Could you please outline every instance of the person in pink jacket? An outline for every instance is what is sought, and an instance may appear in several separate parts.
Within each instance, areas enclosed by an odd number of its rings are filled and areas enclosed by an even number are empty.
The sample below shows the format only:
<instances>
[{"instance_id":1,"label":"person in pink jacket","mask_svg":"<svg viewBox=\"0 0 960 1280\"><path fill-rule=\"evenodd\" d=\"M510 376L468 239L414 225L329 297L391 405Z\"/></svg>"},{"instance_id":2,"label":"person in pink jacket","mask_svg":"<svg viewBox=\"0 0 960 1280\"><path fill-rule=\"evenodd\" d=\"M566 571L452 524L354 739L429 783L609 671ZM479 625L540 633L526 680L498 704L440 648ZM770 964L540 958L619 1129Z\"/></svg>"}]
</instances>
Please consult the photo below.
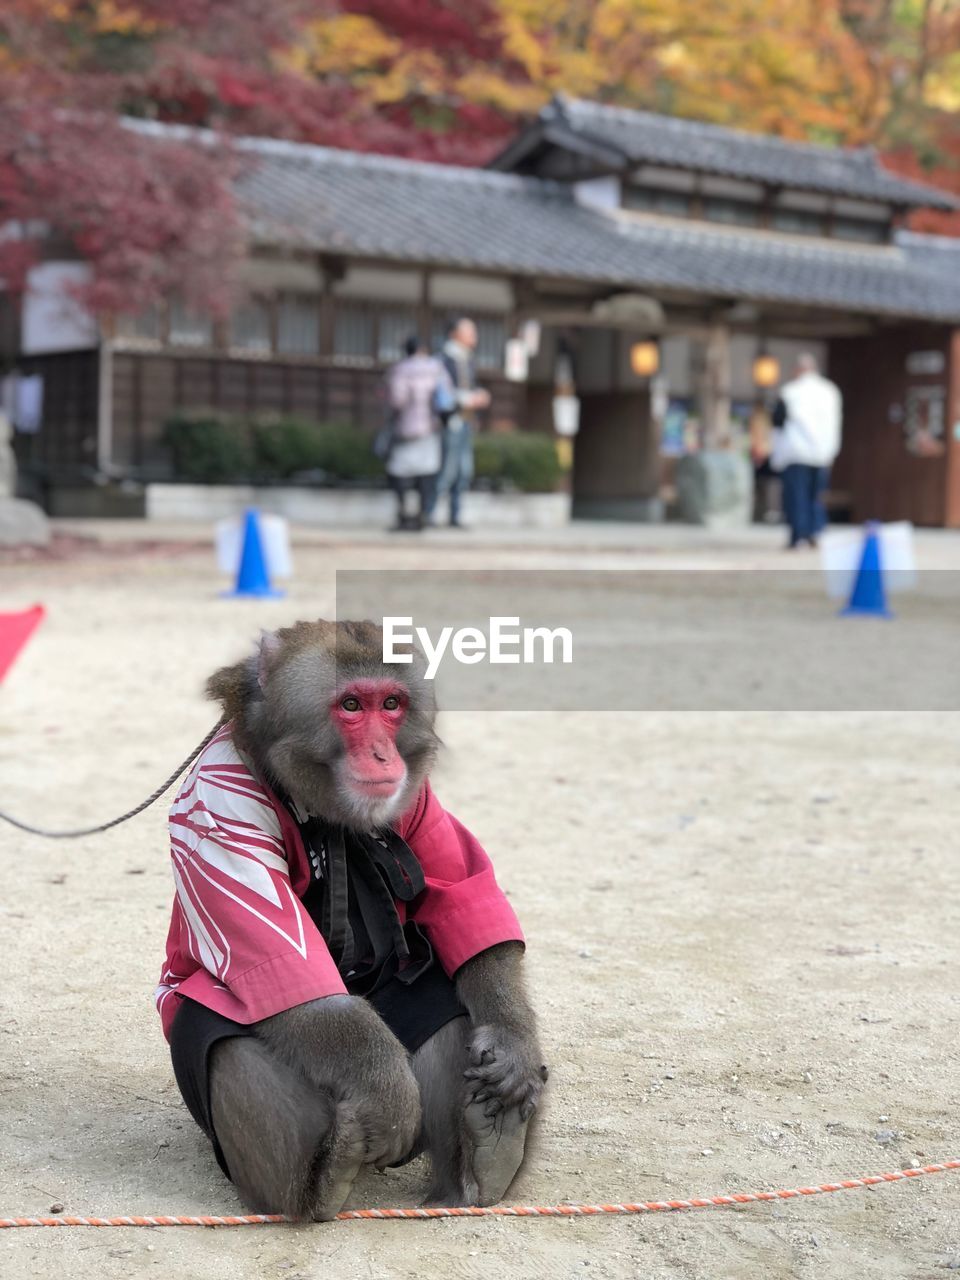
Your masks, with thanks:
<instances>
[{"instance_id":1,"label":"person in pink jacket","mask_svg":"<svg viewBox=\"0 0 960 1280\"><path fill-rule=\"evenodd\" d=\"M391 413L391 432L389 450L386 459L386 471L397 497L397 531L419 531L423 526L425 516L435 501L435 489L442 462L441 424L437 411L438 390L442 387L452 403L453 390L448 373L441 361L428 353L414 335L405 344L406 356L391 369L388 380L388 395ZM419 496L419 510L413 514L407 512L407 493L414 488Z\"/></svg>"}]
</instances>

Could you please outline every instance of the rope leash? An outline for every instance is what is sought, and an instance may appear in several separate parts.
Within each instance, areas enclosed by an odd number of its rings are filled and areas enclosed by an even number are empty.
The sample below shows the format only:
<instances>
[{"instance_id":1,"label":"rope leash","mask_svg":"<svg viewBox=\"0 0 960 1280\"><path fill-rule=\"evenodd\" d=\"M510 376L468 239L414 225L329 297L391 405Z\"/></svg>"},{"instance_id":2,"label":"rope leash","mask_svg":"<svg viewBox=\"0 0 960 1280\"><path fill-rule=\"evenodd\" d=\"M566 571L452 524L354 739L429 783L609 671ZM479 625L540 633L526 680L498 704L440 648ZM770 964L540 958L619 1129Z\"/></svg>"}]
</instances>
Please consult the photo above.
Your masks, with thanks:
<instances>
[{"instance_id":1,"label":"rope leash","mask_svg":"<svg viewBox=\"0 0 960 1280\"><path fill-rule=\"evenodd\" d=\"M0 820L5 822L22 831L47 838L56 839L76 838L106 831L126 821L144 811L164 794L193 763L224 725L225 720L221 718L213 728L186 759L179 765L176 771L141 804L122 815L99 825L87 828L67 830L52 830L40 828L23 822L0 810Z\"/></svg>"},{"instance_id":2,"label":"rope leash","mask_svg":"<svg viewBox=\"0 0 960 1280\"><path fill-rule=\"evenodd\" d=\"M944 1162L834 1182L789 1189L720 1195L699 1198L616 1204L572 1204L551 1206L431 1207L388 1209L362 1209L343 1211L337 1215L337 1220L478 1218L483 1217L541 1217L566 1218L611 1215L637 1215L646 1213L710 1208L788 1200L911 1180L938 1173L960 1170L960 1160L949 1160ZM252 1214L227 1216L159 1215L155 1216L83 1217L73 1216L0 1218L0 1229L20 1227L91 1227L238 1226L289 1223L295 1221L283 1215Z\"/></svg>"}]
</instances>

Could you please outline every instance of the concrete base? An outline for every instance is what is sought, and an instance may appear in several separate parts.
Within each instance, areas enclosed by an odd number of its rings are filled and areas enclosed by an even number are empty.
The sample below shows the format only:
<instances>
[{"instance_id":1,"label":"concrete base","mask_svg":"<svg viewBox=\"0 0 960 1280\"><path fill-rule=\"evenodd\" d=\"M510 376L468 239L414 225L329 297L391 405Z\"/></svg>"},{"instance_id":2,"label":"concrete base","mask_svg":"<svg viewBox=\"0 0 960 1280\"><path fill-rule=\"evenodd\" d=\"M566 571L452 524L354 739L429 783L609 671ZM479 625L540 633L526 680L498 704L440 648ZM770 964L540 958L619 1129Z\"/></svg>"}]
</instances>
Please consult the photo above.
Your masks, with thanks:
<instances>
[{"instance_id":1,"label":"concrete base","mask_svg":"<svg viewBox=\"0 0 960 1280\"><path fill-rule=\"evenodd\" d=\"M33 503L21 499L7 498L0 498L0 546L31 546L44 547L49 544L51 535L49 524L46 516L40 507Z\"/></svg>"},{"instance_id":2,"label":"concrete base","mask_svg":"<svg viewBox=\"0 0 960 1280\"><path fill-rule=\"evenodd\" d=\"M642 523L661 523L664 518L664 503L658 496L643 498L607 499L574 497L572 511L573 518L579 520L627 521Z\"/></svg>"},{"instance_id":3,"label":"concrete base","mask_svg":"<svg viewBox=\"0 0 960 1280\"><path fill-rule=\"evenodd\" d=\"M678 517L685 522L718 529L741 527L750 523L752 518L754 480L752 467L746 458L734 453L707 451L680 458L675 473Z\"/></svg>"},{"instance_id":4,"label":"concrete base","mask_svg":"<svg viewBox=\"0 0 960 1280\"><path fill-rule=\"evenodd\" d=\"M389 490L319 489L230 485L147 484L145 492L145 514L148 520L183 521L211 521L240 514L251 505L266 513L280 515L299 525L340 528L389 527L393 522L397 501ZM463 498L464 520L470 526L512 528L554 528L566 525L571 515L569 494L499 494L472 491ZM446 520L446 502L441 499L437 514L441 524Z\"/></svg>"},{"instance_id":5,"label":"concrete base","mask_svg":"<svg viewBox=\"0 0 960 1280\"><path fill-rule=\"evenodd\" d=\"M52 517L63 518L125 519L143 517L145 513L145 496L142 486L124 486L111 484L51 488L48 498L49 513Z\"/></svg>"}]
</instances>

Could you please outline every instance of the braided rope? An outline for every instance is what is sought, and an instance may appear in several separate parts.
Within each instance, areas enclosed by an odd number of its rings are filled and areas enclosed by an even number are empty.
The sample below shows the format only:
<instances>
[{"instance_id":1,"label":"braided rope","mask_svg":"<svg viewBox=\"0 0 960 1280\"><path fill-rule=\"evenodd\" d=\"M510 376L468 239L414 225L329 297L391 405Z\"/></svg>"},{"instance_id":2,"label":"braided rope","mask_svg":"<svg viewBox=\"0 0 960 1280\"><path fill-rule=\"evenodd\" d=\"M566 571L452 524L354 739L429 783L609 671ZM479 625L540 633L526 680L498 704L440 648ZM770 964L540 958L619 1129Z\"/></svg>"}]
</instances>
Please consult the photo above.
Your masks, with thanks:
<instances>
[{"instance_id":1,"label":"braided rope","mask_svg":"<svg viewBox=\"0 0 960 1280\"><path fill-rule=\"evenodd\" d=\"M346 1210L337 1215L337 1220L474 1218L485 1217L548 1217L563 1218L611 1215L636 1215L646 1213L709 1208L787 1200L912 1180L928 1175L960 1169L959 1159L857 1178L790 1189L719 1195L689 1199L608 1204L575 1204L551 1206L430 1207ZM287 1223L294 1220L282 1215L253 1214L226 1216L158 1215L154 1216L86 1217L73 1216L0 1218L0 1229L17 1227L234 1226Z\"/></svg>"},{"instance_id":2,"label":"braided rope","mask_svg":"<svg viewBox=\"0 0 960 1280\"><path fill-rule=\"evenodd\" d=\"M220 730L225 722L222 718L168 779L138 806L119 817L102 824L87 828L57 831L40 828L23 822L0 810L0 819L22 831L47 838L56 839L75 838L107 831L144 811L163 795L193 763Z\"/></svg>"}]
</instances>

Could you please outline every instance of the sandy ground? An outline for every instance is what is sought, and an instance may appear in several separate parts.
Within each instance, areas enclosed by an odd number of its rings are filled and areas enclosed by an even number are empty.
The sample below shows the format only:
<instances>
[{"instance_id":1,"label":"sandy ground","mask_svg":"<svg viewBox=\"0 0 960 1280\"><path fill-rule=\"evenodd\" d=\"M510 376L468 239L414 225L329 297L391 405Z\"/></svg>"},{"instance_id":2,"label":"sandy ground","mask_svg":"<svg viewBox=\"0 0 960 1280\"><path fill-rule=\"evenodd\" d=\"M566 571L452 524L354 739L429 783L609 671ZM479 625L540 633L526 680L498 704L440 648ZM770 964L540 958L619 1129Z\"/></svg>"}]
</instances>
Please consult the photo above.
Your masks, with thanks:
<instances>
[{"instance_id":1,"label":"sandy ground","mask_svg":"<svg viewBox=\"0 0 960 1280\"><path fill-rule=\"evenodd\" d=\"M539 1146L509 1197L527 1203L625 1201L802 1185L960 1156L959 945L960 714L950 713L516 712L448 713L439 795L483 840L528 931L530 968L553 1078ZM34 821L68 826L110 818L148 794L215 719L198 692L208 671L242 653L258 628L332 610L334 568L779 567L779 535L766 530L737 538L607 529L569 534L402 543L315 534L297 548L297 578L285 601L225 602L208 551L90 556L0 569L0 609L44 601L50 614L2 688L0 805ZM8 885L0 904L0 1216L47 1214L54 1203L78 1214L231 1213L241 1208L179 1100L151 999L162 956L171 891L161 807L102 837L56 844L1 830ZM340 1223L300 1228L21 1230L0 1233L0 1277L118 1278L523 1277L936 1277L960 1265L960 1172L899 1185L777 1205L627 1219ZM353 1206L416 1204L425 1176L418 1165L358 1182ZM922 539L921 564L960 567L960 538ZM955 617L941 596L927 602L933 617L949 629ZM189 544L198 531L168 530Z\"/></svg>"}]
</instances>

